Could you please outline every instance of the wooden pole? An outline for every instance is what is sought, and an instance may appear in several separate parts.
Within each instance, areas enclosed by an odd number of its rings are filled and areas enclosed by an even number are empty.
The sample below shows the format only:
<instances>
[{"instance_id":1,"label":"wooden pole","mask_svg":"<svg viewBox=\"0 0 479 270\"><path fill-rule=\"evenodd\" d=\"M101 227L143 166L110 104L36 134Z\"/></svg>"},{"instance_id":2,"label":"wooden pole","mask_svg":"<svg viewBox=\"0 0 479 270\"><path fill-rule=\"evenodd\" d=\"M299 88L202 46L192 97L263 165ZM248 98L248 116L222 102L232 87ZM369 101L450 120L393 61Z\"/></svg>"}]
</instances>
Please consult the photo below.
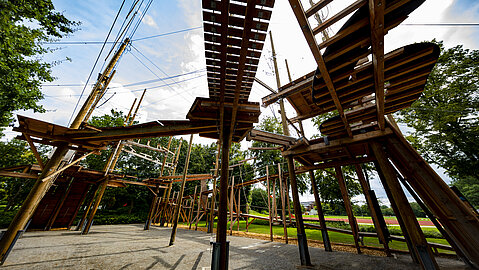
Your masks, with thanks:
<instances>
[{"instance_id":1,"label":"wooden pole","mask_svg":"<svg viewBox=\"0 0 479 270\"><path fill-rule=\"evenodd\" d=\"M232 177L231 184L230 197L229 202L230 222L230 235L232 235L233 223L233 212L234 208L233 204L234 198L234 174Z\"/></svg>"},{"instance_id":2,"label":"wooden pole","mask_svg":"<svg viewBox=\"0 0 479 270\"><path fill-rule=\"evenodd\" d=\"M184 167L183 177L180 191L178 197L177 208L176 206L175 211L173 223L173 227L170 239L169 246L173 245L175 240L179 215L181 205L184 192L184 190L186 183L186 177L188 173L188 169L193 138L193 134L191 134L188 149L187 155Z\"/></svg>"},{"instance_id":3,"label":"wooden pole","mask_svg":"<svg viewBox=\"0 0 479 270\"><path fill-rule=\"evenodd\" d=\"M271 201L270 187L269 174L269 166L266 166L266 170L267 188L268 205L269 221L270 237L270 241L273 241L273 237L272 220Z\"/></svg>"},{"instance_id":4,"label":"wooden pole","mask_svg":"<svg viewBox=\"0 0 479 270\"><path fill-rule=\"evenodd\" d=\"M229 152L231 144L230 134L229 127L225 126L222 132L221 141L222 148L221 155L221 171L219 193L218 218L216 238L216 244L219 245L219 269L226 269L227 259L228 254L227 253L227 202L228 193L229 163Z\"/></svg>"},{"instance_id":5,"label":"wooden pole","mask_svg":"<svg viewBox=\"0 0 479 270\"><path fill-rule=\"evenodd\" d=\"M88 201L89 202L86 209L84 211L82 215L82 217L78 225L75 229L75 231L79 231L82 228L91 207L94 201L95 197L95 195L98 191L99 185L96 184L92 186L90 195L86 201Z\"/></svg>"},{"instance_id":6,"label":"wooden pole","mask_svg":"<svg viewBox=\"0 0 479 270\"><path fill-rule=\"evenodd\" d=\"M203 191L203 186L200 187L200 192L197 198L197 203L198 207L197 208L197 212L195 226L195 231L196 231L198 227L198 223L200 218L201 200L202 195L204 190ZM207 204L207 201L206 202Z\"/></svg>"},{"instance_id":7,"label":"wooden pole","mask_svg":"<svg viewBox=\"0 0 479 270\"><path fill-rule=\"evenodd\" d=\"M157 184L156 188L155 193L153 197L152 201L150 205L150 209L148 214L146 224L145 222L144 230L149 230L154 214L155 211L158 198L159 191L159 187Z\"/></svg>"},{"instance_id":8,"label":"wooden pole","mask_svg":"<svg viewBox=\"0 0 479 270\"><path fill-rule=\"evenodd\" d=\"M280 106L281 119L282 123L283 131L284 135L289 136L290 136L290 134L286 117L284 103L284 101L285 100L281 99L279 100ZM273 60L275 73L276 77L277 86L278 90L281 86L277 62L275 50L273 40L272 33L270 30L270 39L271 43Z\"/></svg>"},{"instance_id":9,"label":"wooden pole","mask_svg":"<svg viewBox=\"0 0 479 270\"><path fill-rule=\"evenodd\" d=\"M335 168L337 180L338 180L340 189L343 199L344 204L348 217L349 223L351 227L352 232L355 244L358 254L362 253L361 252L359 244L359 234L358 229L359 231L358 225L354 216L351 204L346 185L343 175L342 170L340 166L336 166Z\"/></svg>"},{"instance_id":10,"label":"wooden pole","mask_svg":"<svg viewBox=\"0 0 479 270\"><path fill-rule=\"evenodd\" d=\"M279 186L281 197L281 201L282 209L281 207L282 213L282 220L284 232L285 243L288 244L288 234L286 220L286 215L285 196L285 190L282 182L283 182L282 176L281 165L282 164L278 163L278 172L279 182L280 188Z\"/></svg>"},{"instance_id":11,"label":"wooden pole","mask_svg":"<svg viewBox=\"0 0 479 270\"><path fill-rule=\"evenodd\" d=\"M66 189L57 203L57 204L55 207L54 211L51 216L51 217L48 222L46 227L45 230L50 230L53 226L64 203L69 194L73 184L74 178L70 176L70 180Z\"/></svg>"},{"instance_id":12,"label":"wooden pole","mask_svg":"<svg viewBox=\"0 0 479 270\"><path fill-rule=\"evenodd\" d=\"M432 252L427 242L411 207L397 178L397 176L394 168L388 160L385 153L380 143L372 142L371 147L383 174L386 182L391 192L391 196L398 205L397 209L402 216L406 218L402 219L410 237L414 251L421 265L425 269L439 269L439 268Z\"/></svg>"},{"instance_id":13,"label":"wooden pole","mask_svg":"<svg viewBox=\"0 0 479 270\"><path fill-rule=\"evenodd\" d=\"M213 191L211 199L210 209L210 213L208 229L207 233L211 233L213 232L215 211L215 207L216 189L216 182L218 174L219 157L220 155L221 145L220 141L217 141L217 152L215 164L215 168L213 180Z\"/></svg>"},{"instance_id":14,"label":"wooden pole","mask_svg":"<svg viewBox=\"0 0 479 270\"><path fill-rule=\"evenodd\" d=\"M367 204L369 208L374 225L376 229L377 234L380 241L383 244L385 252L388 257L392 256L389 248L387 236L388 235L386 231L384 219L381 212L376 212L376 208L374 206L375 202L371 195L371 191L369 184L366 179L360 164L355 164L355 169L365 197ZM382 223L384 226L383 228Z\"/></svg>"},{"instance_id":15,"label":"wooden pole","mask_svg":"<svg viewBox=\"0 0 479 270\"><path fill-rule=\"evenodd\" d=\"M240 188L238 188L238 193L237 206L236 210L237 216L237 231L241 230L240 229L240 199L241 201L240 197L241 191L240 193Z\"/></svg>"},{"instance_id":16,"label":"wooden pole","mask_svg":"<svg viewBox=\"0 0 479 270\"><path fill-rule=\"evenodd\" d=\"M164 227L165 217L163 216L166 216L168 210L167 209L170 198L172 187L173 182L170 182L166 193L164 193L163 198L164 204L161 210L160 217L160 227ZM171 175L175 175L178 162L179 155L181 150L181 146L183 141L183 139L181 138L177 149L175 154L176 156L174 160L173 171L172 169Z\"/></svg>"},{"instance_id":17,"label":"wooden pole","mask_svg":"<svg viewBox=\"0 0 479 270\"><path fill-rule=\"evenodd\" d=\"M310 178L316 205L317 209L319 222L321 227L321 230L325 251L330 252L332 251L332 247L330 242L329 235L327 231L327 227L320 199L314 172L312 169L309 173Z\"/></svg>"},{"instance_id":18,"label":"wooden pole","mask_svg":"<svg viewBox=\"0 0 479 270\"><path fill-rule=\"evenodd\" d=\"M293 199L294 208L296 224L297 230L298 244L300 255L301 265L311 266L310 258L304 226L298 190L297 186L295 170L294 165L294 161L292 156L287 156L288 168L289 176L290 178L291 188Z\"/></svg>"},{"instance_id":19,"label":"wooden pole","mask_svg":"<svg viewBox=\"0 0 479 270\"><path fill-rule=\"evenodd\" d=\"M97 194L96 199L91 212L88 220L85 221L87 222L81 233L83 235L89 234L88 233L90 228L93 222L94 217L96 213L101 202L101 200L107 187L108 181L108 179L104 179L99 186L99 189Z\"/></svg>"},{"instance_id":20,"label":"wooden pole","mask_svg":"<svg viewBox=\"0 0 479 270\"><path fill-rule=\"evenodd\" d=\"M194 195L191 201L192 201L191 205L189 221L190 222L189 225L189 229L191 230L193 214L194 210L195 200L197 195L196 191L197 193L197 186L196 184L194 191ZM199 203L198 206L199 208Z\"/></svg>"},{"instance_id":21,"label":"wooden pole","mask_svg":"<svg viewBox=\"0 0 479 270\"><path fill-rule=\"evenodd\" d=\"M272 182L272 199L273 217L273 221L277 219L277 213L276 196L276 179L273 179Z\"/></svg>"}]
</instances>

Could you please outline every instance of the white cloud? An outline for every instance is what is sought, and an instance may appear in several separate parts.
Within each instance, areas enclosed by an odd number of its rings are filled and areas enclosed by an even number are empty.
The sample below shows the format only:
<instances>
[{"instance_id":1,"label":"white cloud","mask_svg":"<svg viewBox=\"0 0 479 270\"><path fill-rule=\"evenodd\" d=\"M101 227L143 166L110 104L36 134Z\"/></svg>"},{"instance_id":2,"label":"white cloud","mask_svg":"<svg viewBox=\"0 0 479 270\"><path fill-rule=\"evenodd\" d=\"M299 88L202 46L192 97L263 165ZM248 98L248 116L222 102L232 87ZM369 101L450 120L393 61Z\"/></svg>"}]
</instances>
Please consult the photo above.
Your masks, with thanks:
<instances>
[{"instance_id":1,"label":"white cloud","mask_svg":"<svg viewBox=\"0 0 479 270\"><path fill-rule=\"evenodd\" d=\"M153 18L153 17L149 15L145 15L142 20L143 23L149 26L157 29L159 28L157 24Z\"/></svg>"}]
</instances>

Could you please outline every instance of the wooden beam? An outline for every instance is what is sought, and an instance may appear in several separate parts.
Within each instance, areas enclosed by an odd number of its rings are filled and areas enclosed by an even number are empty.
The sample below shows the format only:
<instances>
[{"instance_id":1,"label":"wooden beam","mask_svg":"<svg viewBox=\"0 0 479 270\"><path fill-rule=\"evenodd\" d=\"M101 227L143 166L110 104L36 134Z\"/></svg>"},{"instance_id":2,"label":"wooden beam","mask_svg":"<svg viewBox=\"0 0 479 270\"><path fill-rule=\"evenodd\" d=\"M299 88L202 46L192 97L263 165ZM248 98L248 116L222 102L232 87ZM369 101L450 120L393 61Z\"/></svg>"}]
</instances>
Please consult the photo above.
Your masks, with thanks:
<instances>
[{"instance_id":1,"label":"wooden beam","mask_svg":"<svg viewBox=\"0 0 479 270\"><path fill-rule=\"evenodd\" d=\"M304 153L313 152L326 152L331 149L350 144L352 144L374 139L392 134L394 134L390 128L387 128L383 131L374 131L362 134L355 135L351 138L343 138L330 141L327 145L323 142L314 143L308 146L302 147L292 150L287 150L282 152L282 156L293 155L299 155Z\"/></svg>"},{"instance_id":2,"label":"wooden beam","mask_svg":"<svg viewBox=\"0 0 479 270\"><path fill-rule=\"evenodd\" d=\"M316 40L308 20L304 12L301 2L298 0L289 0L291 6L301 28L312 53L315 59L324 81L328 89L332 99L341 118L349 136L352 137L351 129L345 115L344 114L344 110L340 102L328 70L320 50L316 42Z\"/></svg>"},{"instance_id":3,"label":"wooden beam","mask_svg":"<svg viewBox=\"0 0 479 270\"><path fill-rule=\"evenodd\" d=\"M40 156L31 138L28 134L24 133L23 134L29 145L31 150L33 153L41 169L43 169L44 166L43 161Z\"/></svg>"},{"instance_id":4,"label":"wooden beam","mask_svg":"<svg viewBox=\"0 0 479 270\"><path fill-rule=\"evenodd\" d=\"M385 126L384 113L384 10L386 5L385 0L369 0L369 11L372 52L372 57L374 80L374 84L378 124L381 130L384 130Z\"/></svg>"},{"instance_id":5,"label":"wooden beam","mask_svg":"<svg viewBox=\"0 0 479 270\"><path fill-rule=\"evenodd\" d=\"M310 166L301 166L296 170L296 174L299 174L307 172L311 170L323 169L330 168L338 166L343 166L356 164L360 164L374 161L375 159L374 157L368 156L367 157L353 158L348 159L344 160L334 161L325 162L323 163Z\"/></svg>"},{"instance_id":6,"label":"wooden beam","mask_svg":"<svg viewBox=\"0 0 479 270\"><path fill-rule=\"evenodd\" d=\"M58 175L65 170L81 161L82 160L94 153L96 154L99 152L95 151L93 151L79 158L65 166L61 167L63 168L57 170L53 173L46 177L41 180L44 182L45 182L53 178Z\"/></svg>"}]
</instances>

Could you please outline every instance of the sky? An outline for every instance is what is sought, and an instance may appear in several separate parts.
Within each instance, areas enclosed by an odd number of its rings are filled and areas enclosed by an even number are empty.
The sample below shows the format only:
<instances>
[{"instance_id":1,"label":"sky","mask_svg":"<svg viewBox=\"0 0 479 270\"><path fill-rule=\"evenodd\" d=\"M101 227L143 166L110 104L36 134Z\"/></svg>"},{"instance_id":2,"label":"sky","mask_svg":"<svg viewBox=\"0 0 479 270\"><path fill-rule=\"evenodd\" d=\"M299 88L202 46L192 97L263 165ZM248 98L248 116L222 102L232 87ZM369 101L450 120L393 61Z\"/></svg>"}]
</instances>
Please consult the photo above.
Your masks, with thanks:
<instances>
[{"instance_id":1,"label":"sky","mask_svg":"<svg viewBox=\"0 0 479 270\"><path fill-rule=\"evenodd\" d=\"M136 120L144 122L162 119L184 119L195 98L208 96L205 66L201 4L201 0L153 1L146 13L140 12L137 17L144 16L132 38L132 44L121 58L108 92L93 115L103 115L113 109L127 113L134 99L139 98L143 90L147 91ZM66 126L69 124L77 103L81 106L102 68L112 45L107 43L95 66L96 60L122 2L117 0L84 1L52 0L56 9L72 20L82 22L77 31L56 43L46 45L55 50L44 57L44 61L59 63L51 69L57 79L53 82L43 84L42 91L46 98L40 102L47 111L43 114L30 111L19 111L15 113ZM479 0L427 0L401 25L390 31L385 38L385 52L413 43L435 39L444 41L446 48L461 45L470 49L479 49L479 27L467 26L460 27L421 25L410 24L478 23L479 15ZM276 1L269 29L273 35L282 85L288 82L284 60L288 60L293 80L315 69L316 65L288 2ZM256 77L276 89L275 77L272 66L271 46L268 35ZM113 42L134 0L125 0L124 6L108 40ZM327 19L354 1L352 0L334 0L323 14ZM261 98L269 94L268 90L254 82L249 101L261 102ZM279 105L273 105L262 109L262 117L274 115L279 117ZM309 121L305 121L306 136L310 137L318 132ZM371 184L381 198L386 197L378 180L372 180ZM212 143L212 140L195 136L195 143ZM296 114L287 103L286 113L290 118ZM329 30L333 35L342 24L344 19ZM7 129L6 139L18 135ZM450 181L442 169L436 168L446 181ZM309 1L302 0L305 9L310 7ZM313 196L303 196L301 200L313 200ZM404 132L408 132L407 126L399 125ZM249 144L245 141L241 148L246 149ZM98 43L72 44L85 41ZM80 96L85 85L85 90L80 100ZM313 28L315 22L311 20Z\"/></svg>"}]
</instances>

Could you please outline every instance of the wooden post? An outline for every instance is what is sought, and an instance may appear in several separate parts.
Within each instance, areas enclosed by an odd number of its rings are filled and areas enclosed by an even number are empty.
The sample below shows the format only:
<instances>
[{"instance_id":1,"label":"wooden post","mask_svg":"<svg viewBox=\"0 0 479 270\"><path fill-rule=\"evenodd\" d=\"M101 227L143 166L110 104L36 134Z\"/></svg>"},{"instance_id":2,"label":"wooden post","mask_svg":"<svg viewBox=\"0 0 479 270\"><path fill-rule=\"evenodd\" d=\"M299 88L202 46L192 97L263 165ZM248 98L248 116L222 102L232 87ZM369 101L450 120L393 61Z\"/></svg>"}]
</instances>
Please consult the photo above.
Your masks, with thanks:
<instances>
[{"instance_id":1,"label":"wooden post","mask_svg":"<svg viewBox=\"0 0 479 270\"><path fill-rule=\"evenodd\" d=\"M372 198L371 193L372 191L364 175L360 164L355 164L355 169L365 197L367 204L369 208L374 225L376 229L377 234L380 241L384 245L385 252L388 257L392 256L389 248L387 236L389 234L384 230L387 230L384 219L381 212L376 212L376 208L373 205L377 202L372 201L377 198Z\"/></svg>"},{"instance_id":2,"label":"wooden post","mask_svg":"<svg viewBox=\"0 0 479 270\"><path fill-rule=\"evenodd\" d=\"M210 215L208 225L209 223L207 232L212 234L214 225L215 208L216 188L216 184L218 173L220 151L221 149L221 145L220 141L217 141L217 152L215 164L215 169L213 179L213 191L211 199L210 210Z\"/></svg>"},{"instance_id":3,"label":"wooden post","mask_svg":"<svg viewBox=\"0 0 479 270\"><path fill-rule=\"evenodd\" d=\"M234 205L233 207L234 195L234 174L232 177L231 186L230 197L229 201L230 221L230 235L232 235L233 221L233 213Z\"/></svg>"},{"instance_id":4,"label":"wooden post","mask_svg":"<svg viewBox=\"0 0 479 270\"><path fill-rule=\"evenodd\" d=\"M359 255L361 252L359 244L359 237L358 226L355 218L353 213L351 204L347 190L346 184L343 175L340 165L335 167L336 175L338 180L341 193L343 198L344 204L346 210L353 235L354 240L356 249Z\"/></svg>"},{"instance_id":5,"label":"wooden post","mask_svg":"<svg viewBox=\"0 0 479 270\"><path fill-rule=\"evenodd\" d=\"M176 206L175 211L173 223L173 227L170 239L169 246L173 245L175 240L177 230L177 226L181 207L184 190L186 183L186 177L188 173L188 169L193 138L193 134L191 134L188 149L187 155L184 167L183 177L180 191L178 195L177 208Z\"/></svg>"},{"instance_id":6,"label":"wooden post","mask_svg":"<svg viewBox=\"0 0 479 270\"><path fill-rule=\"evenodd\" d=\"M72 217L69 222L67 227L69 231L81 207L86 201L87 196L88 194L88 190L85 190L82 195L80 201L79 199L79 203L76 207L72 216ZM75 229L76 231L76 228Z\"/></svg>"},{"instance_id":7,"label":"wooden post","mask_svg":"<svg viewBox=\"0 0 479 270\"><path fill-rule=\"evenodd\" d=\"M167 190L163 195L163 199L162 199L164 204L160 211L160 227L163 227L166 219L166 215L168 211L168 205L170 198L172 187L172 182L170 182ZM176 157L175 157L174 161L173 170L170 175L175 175L179 156L181 149L181 147L183 140L181 137L178 147L175 152Z\"/></svg>"},{"instance_id":8,"label":"wooden post","mask_svg":"<svg viewBox=\"0 0 479 270\"><path fill-rule=\"evenodd\" d=\"M197 212L195 226L195 231L197 230L198 224L200 217L201 200L202 195L204 190L203 191L203 186L200 187L200 192L198 197L197 198L198 202L197 200L198 207L197 208ZM207 201L206 202L207 204Z\"/></svg>"},{"instance_id":9,"label":"wooden post","mask_svg":"<svg viewBox=\"0 0 479 270\"><path fill-rule=\"evenodd\" d=\"M240 188L242 187L238 188L238 192L237 207L236 211L237 215L237 231L241 230L240 229L240 193L241 195Z\"/></svg>"},{"instance_id":10,"label":"wooden post","mask_svg":"<svg viewBox=\"0 0 479 270\"><path fill-rule=\"evenodd\" d=\"M316 205L317 209L319 222L320 222L321 230L325 251L331 252L332 251L332 247L330 242L329 235L327 229L326 223L323 212L316 181L313 170L310 170L309 173L310 178Z\"/></svg>"},{"instance_id":11,"label":"wooden post","mask_svg":"<svg viewBox=\"0 0 479 270\"><path fill-rule=\"evenodd\" d=\"M281 207L282 213L282 220L284 232L285 243L288 244L288 234L286 220L286 216L285 197L285 190L282 182L283 182L281 169L281 165L282 164L278 163L278 176L279 182L280 188L279 186L281 197L281 201L282 209Z\"/></svg>"},{"instance_id":12,"label":"wooden post","mask_svg":"<svg viewBox=\"0 0 479 270\"><path fill-rule=\"evenodd\" d=\"M269 221L270 236L270 240L273 241L273 237L272 220L271 201L270 187L269 176L269 167L267 164L266 169L267 188L268 205Z\"/></svg>"},{"instance_id":13,"label":"wooden post","mask_svg":"<svg viewBox=\"0 0 479 270\"><path fill-rule=\"evenodd\" d=\"M289 189L289 185L286 177L285 179L285 187L287 208L288 208L289 220L288 220L290 227L292 224L292 219L291 202L289 195L290 191Z\"/></svg>"},{"instance_id":14,"label":"wooden post","mask_svg":"<svg viewBox=\"0 0 479 270\"><path fill-rule=\"evenodd\" d=\"M93 219L101 202L101 200L107 187L108 181L108 179L106 179L101 182L96 198L95 203L95 205L94 203L89 219L85 222L87 222L81 233L83 235L89 234L88 233L90 228L93 222Z\"/></svg>"},{"instance_id":15,"label":"wooden post","mask_svg":"<svg viewBox=\"0 0 479 270\"><path fill-rule=\"evenodd\" d=\"M150 205L149 214L148 212L147 220L144 227L144 230L149 230L150 226L151 223L153 218L154 212L156 208L156 205L158 197L159 189L158 184L155 191L155 194Z\"/></svg>"},{"instance_id":16,"label":"wooden post","mask_svg":"<svg viewBox=\"0 0 479 270\"><path fill-rule=\"evenodd\" d=\"M371 147L379 165L384 176L384 179L391 192L392 199L397 203L397 210L403 218L404 224L412 243L413 251L424 269L439 269L432 252L427 242L410 205L406 197L396 176L395 170L388 160L385 153L380 144L376 142L372 142Z\"/></svg>"},{"instance_id":17,"label":"wooden post","mask_svg":"<svg viewBox=\"0 0 479 270\"><path fill-rule=\"evenodd\" d=\"M191 201L191 205L189 221L190 222L189 225L189 229L191 229L192 223L193 219L192 221L193 216L195 201L197 194L197 184L195 187L193 199L192 197ZM198 203L198 207L199 209L199 205Z\"/></svg>"},{"instance_id":18,"label":"wooden post","mask_svg":"<svg viewBox=\"0 0 479 270\"><path fill-rule=\"evenodd\" d=\"M226 269L227 255L227 208L228 186L229 170L228 172L229 164L229 152L231 144L230 134L229 127L225 126L222 132L221 141L222 150L221 153L221 171L219 193L218 216L217 230L216 237L216 245L219 245L219 269Z\"/></svg>"},{"instance_id":19,"label":"wooden post","mask_svg":"<svg viewBox=\"0 0 479 270\"><path fill-rule=\"evenodd\" d=\"M63 205L70 192L71 189L74 181L73 177L70 177L70 180L66 190L65 190L60 199L55 207L55 209L50 218L45 229L46 230L50 230L54 224Z\"/></svg>"},{"instance_id":20,"label":"wooden post","mask_svg":"<svg viewBox=\"0 0 479 270\"><path fill-rule=\"evenodd\" d=\"M308 248L307 243L307 238L305 233L304 226L299 198L294 165L294 161L292 156L287 156L288 168L289 175L291 184L291 188L293 199L294 208L298 240L298 244L300 255L301 265L311 266L310 257Z\"/></svg>"},{"instance_id":21,"label":"wooden post","mask_svg":"<svg viewBox=\"0 0 479 270\"><path fill-rule=\"evenodd\" d=\"M290 136L288 125L285 112L284 102L283 98L279 100L280 106L281 119L282 123L283 131L284 135L289 136ZM276 78L277 86L278 90L281 86L279 74L274 46L272 34L271 30L270 33L270 39L271 43L273 60Z\"/></svg>"},{"instance_id":22,"label":"wooden post","mask_svg":"<svg viewBox=\"0 0 479 270\"><path fill-rule=\"evenodd\" d=\"M272 182L272 203L273 217L273 221L277 219L277 214L276 197L276 187L275 189L276 183L276 179L273 179Z\"/></svg>"},{"instance_id":23,"label":"wooden post","mask_svg":"<svg viewBox=\"0 0 479 270\"><path fill-rule=\"evenodd\" d=\"M92 185L90 193L90 195L86 201L90 201L89 202L86 209L84 211L82 215L82 217L78 225L75 229L75 231L79 231L82 228L91 207L94 201L96 193L98 192L99 186L100 185L94 184L96 185Z\"/></svg>"}]
</instances>

